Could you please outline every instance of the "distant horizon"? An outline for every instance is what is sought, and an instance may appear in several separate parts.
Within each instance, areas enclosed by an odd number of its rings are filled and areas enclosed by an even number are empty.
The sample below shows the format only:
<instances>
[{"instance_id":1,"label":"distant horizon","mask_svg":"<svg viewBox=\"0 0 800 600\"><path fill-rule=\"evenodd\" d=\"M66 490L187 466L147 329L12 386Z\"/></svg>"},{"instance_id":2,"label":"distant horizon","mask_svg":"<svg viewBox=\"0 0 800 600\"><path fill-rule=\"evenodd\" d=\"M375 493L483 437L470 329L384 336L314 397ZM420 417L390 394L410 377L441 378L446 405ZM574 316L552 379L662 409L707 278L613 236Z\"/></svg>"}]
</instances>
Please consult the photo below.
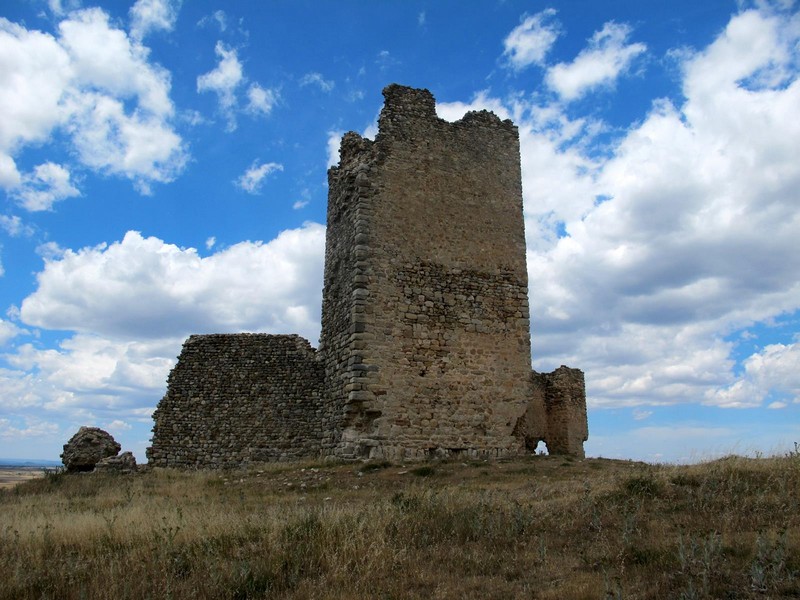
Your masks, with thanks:
<instances>
[{"instance_id":1,"label":"distant horizon","mask_svg":"<svg viewBox=\"0 0 800 600\"><path fill-rule=\"evenodd\" d=\"M34 467L39 466L56 466L63 465L62 460L17 458L18 459L5 458L0 458L0 467L7 466L30 466Z\"/></svg>"},{"instance_id":2,"label":"distant horizon","mask_svg":"<svg viewBox=\"0 0 800 600\"><path fill-rule=\"evenodd\" d=\"M574 460L616 460L646 463L656 465L660 464L669 465L687 465L705 463L732 456L744 458L769 458L785 456L792 451L788 446L786 450L778 449L765 453L759 451L741 452L734 450L707 455L698 455L684 461L663 461L603 456L587 456L583 459ZM25 466L36 467L40 466L44 467L63 466L62 459L10 458L0 458L0 467L14 467ZM137 460L137 465L147 465L147 460L141 461ZM303 462L299 461L284 461L286 465L295 462ZM404 464L404 461L395 461L399 464ZM519 456L526 456L525 453Z\"/></svg>"}]
</instances>

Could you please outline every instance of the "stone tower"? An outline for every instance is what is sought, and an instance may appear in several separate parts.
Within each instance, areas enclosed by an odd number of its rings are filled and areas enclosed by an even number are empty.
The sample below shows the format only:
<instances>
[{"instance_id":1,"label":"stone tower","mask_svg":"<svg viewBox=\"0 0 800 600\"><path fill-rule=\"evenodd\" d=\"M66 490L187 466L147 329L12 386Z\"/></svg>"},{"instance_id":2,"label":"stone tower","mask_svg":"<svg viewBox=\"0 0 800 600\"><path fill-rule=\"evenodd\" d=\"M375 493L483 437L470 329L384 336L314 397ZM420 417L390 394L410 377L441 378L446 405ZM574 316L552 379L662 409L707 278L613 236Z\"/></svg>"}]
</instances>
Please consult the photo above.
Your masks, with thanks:
<instances>
[{"instance_id":1,"label":"stone tower","mask_svg":"<svg viewBox=\"0 0 800 600\"><path fill-rule=\"evenodd\" d=\"M454 124L437 118L434 97L427 91L392 85L384 89L385 105L379 118L379 132L374 143L350 132L342 139L340 164L329 171L328 223L320 353L325 363L327 396L341 410L341 438L335 453L343 457L421 458L429 455L461 453L493 457L520 451L522 443L514 428L531 401L530 331L518 131L514 125L487 112L471 112Z\"/></svg>"},{"instance_id":2,"label":"stone tower","mask_svg":"<svg viewBox=\"0 0 800 600\"><path fill-rule=\"evenodd\" d=\"M485 111L471 113L451 124L436 117L434 97L428 91L392 85L384 90L385 101L375 142L349 132L342 140L339 165L330 169L321 341L317 352L300 336L256 334L190 336L168 381L167 392L154 414L153 441L147 455L152 466L210 468L319 455L399 460L458 455L496 457L534 450L544 440L550 453L584 456L583 443L588 437L583 372L563 366L550 374L531 371L529 311L518 130L513 124Z\"/></svg>"}]
</instances>

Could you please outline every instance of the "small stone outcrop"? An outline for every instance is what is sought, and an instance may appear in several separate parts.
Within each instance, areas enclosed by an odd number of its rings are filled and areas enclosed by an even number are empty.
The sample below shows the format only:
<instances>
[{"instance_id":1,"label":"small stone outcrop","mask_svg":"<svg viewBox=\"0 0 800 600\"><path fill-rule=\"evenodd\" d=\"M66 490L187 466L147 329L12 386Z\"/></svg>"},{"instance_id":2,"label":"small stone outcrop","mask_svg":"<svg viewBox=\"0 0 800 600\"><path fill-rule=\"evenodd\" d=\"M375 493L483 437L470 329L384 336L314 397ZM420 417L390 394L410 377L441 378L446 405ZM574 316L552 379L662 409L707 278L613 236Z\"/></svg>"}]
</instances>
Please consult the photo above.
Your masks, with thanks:
<instances>
[{"instance_id":1,"label":"small stone outcrop","mask_svg":"<svg viewBox=\"0 0 800 600\"><path fill-rule=\"evenodd\" d=\"M319 455L324 445L332 446L329 408L322 402L323 368L309 342L296 335L240 334L192 335L184 344L178 363L169 376L168 390L154 414L153 445L146 451L151 465L185 468L234 468L253 463L287 460Z\"/></svg>"},{"instance_id":2,"label":"small stone outcrop","mask_svg":"<svg viewBox=\"0 0 800 600\"><path fill-rule=\"evenodd\" d=\"M107 472L125 474L132 473L137 471L137 465L136 460L131 452L127 451L116 456L107 457L99 461L95 466L95 472Z\"/></svg>"},{"instance_id":3,"label":"small stone outcrop","mask_svg":"<svg viewBox=\"0 0 800 600\"><path fill-rule=\"evenodd\" d=\"M67 471L72 472L86 472L94 470L95 466L103 459L116 456L122 448L108 432L96 427L87 427L83 426L63 447L62 461Z\"/></svg>"}]
</instances>

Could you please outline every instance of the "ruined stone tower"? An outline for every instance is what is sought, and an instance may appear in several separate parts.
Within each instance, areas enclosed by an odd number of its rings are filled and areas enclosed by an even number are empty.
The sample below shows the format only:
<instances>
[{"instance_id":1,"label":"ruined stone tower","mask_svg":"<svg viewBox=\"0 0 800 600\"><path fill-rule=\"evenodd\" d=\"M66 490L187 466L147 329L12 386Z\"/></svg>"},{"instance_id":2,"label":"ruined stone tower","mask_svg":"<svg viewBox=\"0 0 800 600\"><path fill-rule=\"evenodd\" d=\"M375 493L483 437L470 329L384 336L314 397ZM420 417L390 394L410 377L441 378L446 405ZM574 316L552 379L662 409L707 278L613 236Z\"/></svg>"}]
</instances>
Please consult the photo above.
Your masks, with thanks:
<instances>
[{"instance_id":1,"label":"ruined stone tower","mask_svg":"<svg viewBox=\"0 0 800 600\"><path fill-rule=\"evenodd\" d=\"M350 458L417 459L458 454L493 458L533 450L540 441L547 441L549 452L582 456L587 432L583 373L565 366L548 375L531 371L529 311L518 131L512 122L485 111L471 113L452 124L436 117L434 97L427 90L388 85L374 142L351 132L342 139L339 165L330 169L321 340L317 354L298 336L243 335L193 336L187 341L156 413L150 463L159 466L220 466L319 454ZM249 421L237 429L241 417Z\"/></svg>"},{"instance_id":2,"label":"ruined stone tower","mask_svg":"<svg viewBox=\"0 0 800 600\"><path fill-rule=\"evenodd\" d=\"M325 360L327 394L344 409L341 439L336 451L341 456L412 457L458 452L494 456L516 452L521 448L513 429L530 401L530 336L518 135L515 125L486 112L472 113L452 124L438 118L430 92L393 85L384 91L386 101L379 120L379 132L374 143L350 132L342 141L340 165L330 170L326 264L320 352Z\"/></svg>"}]
</instances>

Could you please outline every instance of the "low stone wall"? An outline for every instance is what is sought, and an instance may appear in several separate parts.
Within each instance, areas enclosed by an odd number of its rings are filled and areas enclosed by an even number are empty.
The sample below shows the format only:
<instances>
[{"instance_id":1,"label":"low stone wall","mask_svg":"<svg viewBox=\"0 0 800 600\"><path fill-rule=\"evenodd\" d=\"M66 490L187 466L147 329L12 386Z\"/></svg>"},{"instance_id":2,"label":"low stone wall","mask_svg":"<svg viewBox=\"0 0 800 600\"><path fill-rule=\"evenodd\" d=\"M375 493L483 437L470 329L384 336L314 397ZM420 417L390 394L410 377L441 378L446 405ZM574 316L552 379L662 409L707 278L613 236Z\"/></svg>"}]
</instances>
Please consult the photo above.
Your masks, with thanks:
<instances>
[{"instance_id":1,"label":"low stone wall","mask_svg":"<svg viewBox=\"0 0 800 600\"><path fill-rule=\"evenodd\" d=\"M155 412L152 446L147 451L149 463L156 467L233 468L250 463L285 460L319 455L322 447L332 444L331 416L322 400L324 370L308 340L296 335L240 334L192 335L184 344L178 363L169 375L167 392Z\"/></svg>"}]
</instances>

